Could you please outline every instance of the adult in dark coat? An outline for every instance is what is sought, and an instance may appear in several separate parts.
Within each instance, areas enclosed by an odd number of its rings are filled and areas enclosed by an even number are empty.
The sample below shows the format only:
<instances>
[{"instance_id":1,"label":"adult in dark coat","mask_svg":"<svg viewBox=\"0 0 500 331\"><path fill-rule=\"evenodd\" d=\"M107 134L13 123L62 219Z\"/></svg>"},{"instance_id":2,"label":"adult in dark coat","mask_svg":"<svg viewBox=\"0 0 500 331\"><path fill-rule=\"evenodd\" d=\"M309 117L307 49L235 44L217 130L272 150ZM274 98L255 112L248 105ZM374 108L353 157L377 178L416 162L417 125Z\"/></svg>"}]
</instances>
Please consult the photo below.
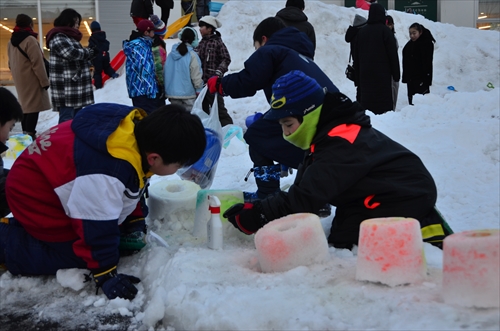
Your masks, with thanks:
<instances>
[{"instance_id":1,"label":"adult in dark coat","mask_svg":"<svg viewBox=\"0 0 500 331\"><path fill-rule=\"evenodd\" d=\"M354 63L360 90L359 96L362 107L369 110L376 114L382 114L393 109L392 90L392 78L395 82L400 80L400 69L396 41L392 32L385 24L386 15L384 7L377 3L372 3L369 10L369 15L367 26L358 31L355 43L355 51L353 55Z\"/></svg>"},{"instance_id":2,"label":"adult in dark coat","mask_svg":"<svg viewBox=\"0 0 500 331\"><path fill-rule=\"evenodd\" d=\"M403 49L403 69L402 82L407 84L409 105L412 105L412 99L414 94L426 94L430 92L430 86L432 85L433 69L433 60L434 44L435 40L429 30L419 23L414 23L409 28L411 41L410 39Z\"/></svg>"},{"instance_id":3,"label":"adult in dark coat","mask_svg":"<svg viewBox=\"0 0 500 331\"><path fill-rule=\"evenodd\" d=\"M316 47L316 37L314 28L310 22L308 22L308 17L304 14L305 4L304 0L287 0L286 4L284 8L277 12L276 16L282 20L286 26L291 26L295 27L300 31L304 32L309 38L313 44L315 51Z\"/></svg>"},{"instance_id":4,"label":"adult in dark coat","mask_svg":"<svg viewBox=\"0 0 500 331\"><path fill-rule=\"evenodd\" d=\"M360 29L366 26L367 20L367 19L360 15L356 14L353 22L352 26L350 25L346 32L345 37L345 41L350 44L350 54L349 60L350 62L353 57L353 53L357 50L355 50L355 39L359 30ZM353 81L356 87L356 101L360 102L359 91L359 85L357 81Z\"/></svg>"},{"instance_id":5,"label":"adult in dark coat","mask_svg":"<svg viewBox=\"0 0 500 331\"><path fill-rule=\"evenodd\" d=\"M316 79L320 86L332 92L338 92L337 88L329 78L311 58L314 54L313 45L306 35L293 27L285 27L283 22L274 16L262 21L254 31L254 45L259 48L244 62L244 69L237 73L229 74L220 79L220 86L224 95L234 98L242 98L252 96L259 90L263 90L268 101L271 100L272 86L279 77L293 70L299 70ZM258 199L280 190L280 174L279 165L275 165L273 161L297 169L303 157L303 150L284 141L280 125L276 122L260 118L249 127L244 137L249 146L249 153L254 165L254 174L258 189L256 193ZM212 77L206 82L210 90Z\"/></svg>"},{"instance_id":6,"label":"adult in dark coat","mask_svg":"<svg viewBox=\"0 0 500 331\"><path fill-rule=\"evenodd\" d=\"M130 12L130 15L136 25L142 20L145 19L149 19L150 15L154 14L153 7L153 0L132 0Z\"/></svg>"},{"instance_id":7,"label":"adult in dark coat","mask_svg":"<svg viewBox=\"0 0 500 331\"><path fill-rule=\"evenodd\" d=\"M161 8L161 20L166 24L164 25L168 26L167 22L169 18L170 12L170 10L174 8L174 1L172 0L155 0L156 4Z\"/></svg>"}]
</instances>

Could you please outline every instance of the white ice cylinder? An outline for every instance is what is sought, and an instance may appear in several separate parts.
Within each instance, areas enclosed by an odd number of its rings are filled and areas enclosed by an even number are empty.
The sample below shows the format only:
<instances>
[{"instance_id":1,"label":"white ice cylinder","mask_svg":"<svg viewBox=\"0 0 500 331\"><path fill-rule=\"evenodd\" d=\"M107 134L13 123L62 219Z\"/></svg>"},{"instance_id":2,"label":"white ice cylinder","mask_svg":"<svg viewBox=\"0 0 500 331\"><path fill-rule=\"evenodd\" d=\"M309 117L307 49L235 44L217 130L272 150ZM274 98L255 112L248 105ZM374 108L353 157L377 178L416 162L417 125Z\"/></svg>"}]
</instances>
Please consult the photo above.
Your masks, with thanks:
<instances>
[{"instance_id":1,"label":"white ice cylinder","mask_svg":"<svg viewBox=\"0 0 500 331\"><path fill-rule=\"evenodd\" d=\"M297 213L269 222L255 234L255 245L257 249L259 263L263 272L283 272L299 266L304 266L327 261L329 257L328 245L325 234L318 216L310 213Z\"/></svg>"},{"instance_id":2,"label":"white ice cylinder","mask_svg":"<svg viewBox=\"0 0 500 331\"><path fill-rule=\"evenodd\" d=\"M185 229L191 231L193 227L196 204L196 199L197 193L200 189L199 185L187 180L164 180L151 185L149 189L149 196L147 203L149 210L149 218L153 220L159 220L167 224L168 230L176 230Z\"/></svg>"},{"instance_id":3,"label":"white ice cylinder","mask_svg":"<svg viewBox=\"0 0 500 331\"><path fill-rule=\"evenodd\" d=\"M456 233L446 237L443 243L443 296L446 303L468 307L487 308L500 308L500 230L496 229L490 229L488 230L475 230Z\"/></svg>"},{"instance_id":4,"label":"white ice cylinder","mask_svg":"<svg viewBox=\"0 0 500 331\"><path fill-rule=\"evenodd\" d=\"M356 270L356 279L363 281L379 282L390 286L394 286L418 282L425 279L427 269L425 259L423 248L423 242L419 223L416 219L408 218L393 217L389 218L379 218L369 219L362 222L360 228L359 243Z\"/></svg>"}]
</instances>

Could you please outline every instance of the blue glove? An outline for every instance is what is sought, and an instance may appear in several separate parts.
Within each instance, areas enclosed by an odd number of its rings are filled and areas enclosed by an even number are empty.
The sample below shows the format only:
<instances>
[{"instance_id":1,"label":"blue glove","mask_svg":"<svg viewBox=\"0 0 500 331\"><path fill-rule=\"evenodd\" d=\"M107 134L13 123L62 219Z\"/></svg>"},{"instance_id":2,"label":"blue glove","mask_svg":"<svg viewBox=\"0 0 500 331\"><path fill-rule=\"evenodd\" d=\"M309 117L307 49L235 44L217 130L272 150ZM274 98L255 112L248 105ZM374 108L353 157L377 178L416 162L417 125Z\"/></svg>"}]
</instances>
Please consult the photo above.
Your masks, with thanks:
<instances>
[{"instance_id":1,"label":"blue glove","mask_svg":"<svg viewBox=\"0 0 500 331\"><path fill-rule=\"evenodd\" d=\"M228 219L230 223L239 230L244 233L248 235L252 234L258 231L263 225L267 223L267 219L265 217L260 211L260 205L257 201L256 203L239 203L234 205L229 208L224 212L223 216Z\"/></svg>"},{"instance_id":2,"label":"blue glove","mask_svg":"<svg viewBox=\"0 0 500 331\"><path fill-rule=\"evenodd\" d=\"M140 282L139 278L133 276L122 274L117 274L115 267L108 271L98 274L94 274L94 280L96 284L96 295L99 288L102 288L103 292L110 300L114 299L118 297L130 300L134 299L138 291L136 287L132 284L136 284Z\"/></svg>"}]
</instances>

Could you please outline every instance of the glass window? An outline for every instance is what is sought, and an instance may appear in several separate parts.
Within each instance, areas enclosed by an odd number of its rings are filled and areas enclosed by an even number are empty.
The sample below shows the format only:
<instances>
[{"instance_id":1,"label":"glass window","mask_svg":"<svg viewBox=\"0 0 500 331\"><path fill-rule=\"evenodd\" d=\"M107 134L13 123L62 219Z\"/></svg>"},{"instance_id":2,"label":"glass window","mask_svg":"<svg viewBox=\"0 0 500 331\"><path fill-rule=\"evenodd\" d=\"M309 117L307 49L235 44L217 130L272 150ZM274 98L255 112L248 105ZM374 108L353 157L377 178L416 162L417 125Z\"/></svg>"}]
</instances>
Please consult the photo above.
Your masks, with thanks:
<instances>
[{"instance_id":1,"label":"glass window","mask_svg":"<svg viewBox=\"0 0 500 331\"><path fill-rule=\"evenodd\" d=\"M500 30L500 1L496 0L479 0L478 11L478 17L476 23L476 28L480 29Z\"/></svg>"},{"instance_id":2,"label":"glass window","mask_svg":"<svg viewBox=\"0 0 500 331\"><path fill-rule=\"evenodd\" d=\"M43 46L45 46L45 36L49 30L53 28L53 21L64 9L71 8L79 12L82 17L82 21L79 29L82 33L83 37L81 41L82 45L87 46L90 33L89 25L95 18L95 0L82 0L72 1L68 0L64 1L58 0L41 0L41 19L38 15L38 0L0 0L0 49L5 50L0 53L0 83L7 84L13 84L8 64L7 46L14 28L17 15L22 13L32 17L34 25L33 30L43 36ZM45 56L48 60L49 57L47 49L44 48ZM41 20L41 32L40 29L40 18Z\"/></svg>"}]
</instances>

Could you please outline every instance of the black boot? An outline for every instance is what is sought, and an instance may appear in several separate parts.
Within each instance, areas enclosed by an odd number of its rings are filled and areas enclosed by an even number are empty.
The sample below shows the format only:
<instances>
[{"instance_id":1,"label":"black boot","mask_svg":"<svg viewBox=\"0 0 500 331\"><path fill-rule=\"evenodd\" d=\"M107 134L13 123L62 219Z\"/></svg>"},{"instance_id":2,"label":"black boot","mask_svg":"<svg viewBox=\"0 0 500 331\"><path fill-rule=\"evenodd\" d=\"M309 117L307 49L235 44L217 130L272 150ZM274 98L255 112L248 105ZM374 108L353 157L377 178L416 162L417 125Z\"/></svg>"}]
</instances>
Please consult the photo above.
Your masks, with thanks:
<instances>
[{"instance_id":1,"label":"black boot","mask_svg":"<svg viewBox=\"0 0 500 331\"><path fill-rule=\"evenodd\" d=\"M280 178L281 168L279 164L263 166L257 166L253 168L254 175L256 180L257 188L257 192L244 192L244 198L245 202L252 202L256 200L260 200L265 198L269 195L273 194L280 191Z\"/></svg>"}]
</instances>

